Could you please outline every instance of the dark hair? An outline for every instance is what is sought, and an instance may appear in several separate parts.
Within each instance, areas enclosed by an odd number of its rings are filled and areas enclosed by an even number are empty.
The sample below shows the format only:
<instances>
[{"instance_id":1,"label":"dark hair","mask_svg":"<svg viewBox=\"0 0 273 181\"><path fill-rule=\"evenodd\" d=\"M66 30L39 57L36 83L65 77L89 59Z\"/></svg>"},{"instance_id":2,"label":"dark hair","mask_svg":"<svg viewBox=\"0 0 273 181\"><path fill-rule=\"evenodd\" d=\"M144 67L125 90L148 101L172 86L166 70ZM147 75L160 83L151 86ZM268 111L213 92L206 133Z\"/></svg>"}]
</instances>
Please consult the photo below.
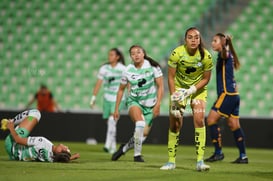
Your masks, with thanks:
<instances>
[{"instance_id":1,"label":"dark hair","mask_svg":"<svg viewBox=\"0 0 273 181\"><path fill-rule=\"evenodd\" d=\"M42 89L47 89L47 86L45 84L41 84L40 87Z\"/></svg>"},{"instance_id":2,"label":"dark hair","mask_svg":"<svg viewBox=\"0 0 273 181\"><path fill-rule=\"evenodd\" d=\"M142 49L142 50L144 54L144 59L148 60L153 67L161 67L159 63L147 55L147 54L144 48L139 45L132 45L129 50L129 53L131 53L131 50L136 47Z\"/></svg>"},{"instance_id":3,"label":"dark hair","mask_svg":"<svg viewBox=\"0 0 273 181\"><path fill-rule=\"evenodd\" d=\"M215 35L221 37L219 38L224 38L225 41L225 45L223 46L228 46L230 50L232 55L233 55L234 62L234 66L235 70L238 70L240 67L240 63L236 52L233 46L232 42L231 37L222 33L218 33Z\"/></svg>"},{"instance_id":4,"label":"dark hair","mask_svg":"<svg viewBox=\"0 0 273 181\"><path fill-rule=\"evenodd\" d=\"M111 49L110 50L110 51L114 51L119 57L118 62L123 63L121 64L125 65L125 62L124 57L121 51L117 48L113 48Z\"/></svg>"},{"instance_id":5,"label":"dark hair","mask_svg":"<svg viewBox=\"0 0 273 181\"><path fill-rule=\"evenodd\" d=\"M189 31L194 30L198 31L200 35L200 44L198 45L198 49L200 53L201 57L201 60L203 60L205 55L204 47L205 47L203 42L202 37L199 30L195 27L191 27L187 29L184 36L185 40Z\"/></svg>"},{"instance_id":6,"label":"dark hair","mask_svg":"<svg viewBox=\"0 0 273 181\"><path fill-rule=\"evenodd\" d=\"M55 162L68 163L70 160L71 154L68 152L63 152L65 151L58 153L54 153L53 160L53 162Z\"/></svg>"}]
</instances>

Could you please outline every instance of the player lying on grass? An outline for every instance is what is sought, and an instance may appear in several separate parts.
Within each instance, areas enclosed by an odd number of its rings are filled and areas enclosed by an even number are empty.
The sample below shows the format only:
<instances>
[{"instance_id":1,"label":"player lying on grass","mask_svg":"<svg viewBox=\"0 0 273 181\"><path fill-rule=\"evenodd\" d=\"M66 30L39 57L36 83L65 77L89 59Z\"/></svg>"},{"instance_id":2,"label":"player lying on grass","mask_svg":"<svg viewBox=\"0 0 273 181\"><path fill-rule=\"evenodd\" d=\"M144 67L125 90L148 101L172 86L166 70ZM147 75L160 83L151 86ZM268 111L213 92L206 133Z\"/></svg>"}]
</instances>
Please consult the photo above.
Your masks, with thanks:
<instances>
[{"instance_id":1,"label":"player lying on grass","mask_svg":"<svg viewBox=\"0 0 273 181\"><path fill-rule=\"evenodd\" d=\"M41 117L40 112L36 109L31 109L33 110L28 110L18 114L15 118L7 120L6 118L1 121L1 129L5 130L9 129L10 133L5 140L5 147L8 154L11 160L28 161L54 162L68 162L76 159L80 157L78 153L71 155L69 148L63 144L55 145L47 139L43 137L33 137L29 135L32 130L38 123ZM15 129L14 126L18 126Z\"/></svg>"}]
</instances>

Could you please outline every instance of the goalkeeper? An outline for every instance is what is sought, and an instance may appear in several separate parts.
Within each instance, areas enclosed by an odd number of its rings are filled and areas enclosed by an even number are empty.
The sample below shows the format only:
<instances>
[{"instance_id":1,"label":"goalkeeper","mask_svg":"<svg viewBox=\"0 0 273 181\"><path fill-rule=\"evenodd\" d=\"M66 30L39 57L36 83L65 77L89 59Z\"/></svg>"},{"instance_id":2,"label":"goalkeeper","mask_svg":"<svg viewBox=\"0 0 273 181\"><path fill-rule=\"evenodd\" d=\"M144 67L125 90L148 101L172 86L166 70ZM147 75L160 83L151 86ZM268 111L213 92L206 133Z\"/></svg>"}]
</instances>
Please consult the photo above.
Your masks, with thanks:
<instances>
[{"instance_id":1,"label":"goalkeeper","mask_svg":"<svg viewBox=\"0 0 273 181\"><path fill-rule=\"evenodd\" d=\"M187 103L189 100L192 109L194 126L195 128L195 139L197 158L197 164L196 169L199 171L209 170L210 167L204 163L203 159L205 146L206 134L206 130L204 121L205 115L205 109L207 94L207 85L210 79L213 66L211 55L204 47L202 41L200 33L196 28L192 27L187 30L185 34L185 44L180 46L173 50L168 61L168 83L170 95L170 116L169 114L170 125L168 137L168 153L169 159L167 163L160 168L162 170L170 170L175 169L176 155L179 139L180 130L183 123L183 113Z\"/></svg>"}]
</instances>

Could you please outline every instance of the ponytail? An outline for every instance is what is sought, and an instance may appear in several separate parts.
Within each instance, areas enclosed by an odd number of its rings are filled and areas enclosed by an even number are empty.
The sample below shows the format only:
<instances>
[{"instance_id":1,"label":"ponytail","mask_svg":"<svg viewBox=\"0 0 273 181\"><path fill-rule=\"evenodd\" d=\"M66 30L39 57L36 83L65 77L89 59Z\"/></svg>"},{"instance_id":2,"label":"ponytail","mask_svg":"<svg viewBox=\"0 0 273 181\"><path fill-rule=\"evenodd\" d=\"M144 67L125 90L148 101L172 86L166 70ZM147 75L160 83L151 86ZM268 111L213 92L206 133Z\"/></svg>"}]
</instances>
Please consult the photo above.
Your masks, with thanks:
<instances>
[{"instance_id":1,"label":"ponytail","mask_svg":"<svg viewBox=\"0 0 273 181\"><path fill-rule=\"evenodd\" d=\"M129 54L131 52L132 48L138 47L138 48L142 49L142 50L144 54L144 59L148 60L150 62L151 66L156 67L161 67L159 63L147 55L145 49L144 51L144 47L143 49L140 45L132 45L129 50Z\"/></svg>"},{"instance_id":2,"label":"ponytail","mask_svg":"<svg viewBox=\"0 0 273 181\"><path fill-rule=\"evenodd\" d=\"M226 45L228 45L231 52L233 56L234 62L234 66L235 70L238 70L240 67L240 63L236 52L234 48L232 43L231 38L230 36L226 36Z\"/></svg>"},{"instance_id":3,"label":"ponytail","mask_svg":"<svg viewBox=\"0 0 273 181\"><path fill-rule=\"evenodd\" d=\"M229 35L225 35L222 33L217 33L216 36L218 36L222 39L223 38L225 42L224 41L224 45L221 46L225 46L222 48L224 48L228 47L231 52L231 53L233 57L234 62L234 66L235 70L238 70L240 67L240 63L236 52L233 46L231 38Z\"/></svg>"},{"instance_id":4,"label":"ponytail","mask_svg":"<svg viewBox=\"0 0 273 181\"><path fill-rule=\"evenodd\" d=\"M125 61L124 56L121 51L117 48L113 48L109 51L114 51L119 57L118 62L123 63L121 64L125 65Z\"/></svg>"}]
</instances>

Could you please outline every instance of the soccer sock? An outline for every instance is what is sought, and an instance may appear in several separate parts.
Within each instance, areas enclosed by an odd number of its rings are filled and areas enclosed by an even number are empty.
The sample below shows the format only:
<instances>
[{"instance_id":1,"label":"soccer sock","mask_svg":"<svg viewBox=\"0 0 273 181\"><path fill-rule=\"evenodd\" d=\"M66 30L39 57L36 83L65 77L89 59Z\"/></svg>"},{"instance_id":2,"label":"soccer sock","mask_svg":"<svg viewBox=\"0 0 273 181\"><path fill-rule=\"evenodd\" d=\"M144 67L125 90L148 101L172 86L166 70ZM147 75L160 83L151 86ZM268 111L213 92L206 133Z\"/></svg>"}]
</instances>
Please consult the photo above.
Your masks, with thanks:
<instances>
[{"instance_id":1,"label":"soccer sock","mask_svg":"<svg viewBox=\"0 0 273 181\"><path fill-rule=\"evenodd\" d=\"M206 130L205 126L201 128L195 128L195 138L196 150L197 158L197 162L202 161L203 161L204 153L205 149L206 135Z\"/></svg>"},{"instance_id":2,"label":"soccer sock","mask_svg":"<svg viewBox=\"0 0 273 181\"><path fill-rule=\"evenodd\" d=\"M134 148L134 136L129 139L129 140L124 146L122 151L124 152L122 153L125 153L129 150L133 148Z\"/></svg>"},{"instance_id":3,"label":"soccer sock","mask_svg":"<svg viewBox=\"0 0 273 181\"><path fill-rule=\"evenodd\" d=\"M122 151L124 152L122 153L125 153L131 149L134 148L134 136L129 139L129 140L124 146ZM142 144L146 139L148 137L144 136L143 137Z\"/></svg>"},{"instance_id":4,"label":"soccer sock","mask_svg":"<svg viewBox=\"0 0 273 181\"><path fill-rule=\"evenodd\" d=\"M168 138L168 150L169 162L174 163L175 163L176 159L176 154L179 140L179 136L180 132L175 133L170 131L169 129Z\"/></svg>"},{"instance_id":5,"label":"soccer sock","mask_svg":"<svg viewBox=\"0 0 273 181\"><path fill-rule=\"evenodd\" d=\"M240 158L242 158L246 157L245 145L244 136L245 138L242 128L240 128L234 131L233 132L234 138L237 146L239 150Z\"/></svg>"},{"instance_id":6,"label":"soccer sock","mask_svg":"<svg viewBox=\"0 0 273 181\"><path fill-rule=\"evenodd\" d=\"M12 119L14 123L15 126L18 125L26 118L30 121L31 121L35 118L39 123L39 121L41 117L41 116L40 112L36 109L31 109L33 110L28 110L20 113L17 115Z\"/></svg>"},{"instance_id":7,"label":"soccer sock","mask_svg":"<svg viewBox=\"0 0 273 181\"><path fill-rule=\"evenodd\" d=\"M116 137L116 122L113 117L114 116L110 116L108 119L107 124L107 131L106 135L105 148L110 149L114 149L112 148L117 146L113 145L113 140L115 143Z\"/></svg>"},{"instance_id":8,"label":"soccer sock","mask_svg":"<svg viewBox=\"0 0 273 181\"><path fill-rule=\"evenodd\" d=\"M212 140L213 146L214 144L215 152L213 153L217 154L221 154L222 152L222 139L220 129L218 125L216 124L211 125L209 127L210 131L210 135Z\"/></svg>"},{"instance_id":9,"label":"soccer sock","mask_svg":"<svg viewBox=\"0 0 273 181\"><path fill-rule=\"evenodd\" d=\"M145 124L145 121L137 121L135 126L134 141L134 156L139 156L141 155L142 147L143 136Z\"/></svg>"},{"instance_id":10,"label":"soccer sock","mask_svg":"<svg viewBox=\"0 0 273 181\"><path fill-rule=\"evenodd\" d=\"M111 136L111 143L110 148L111 150L109 151L116 151L116 129L117 131L116 127L116 123L117 123L114 119L112 115L111 117L111 122L110 120L111 128L110 134Z\"/></svg>"}]
</instances>

